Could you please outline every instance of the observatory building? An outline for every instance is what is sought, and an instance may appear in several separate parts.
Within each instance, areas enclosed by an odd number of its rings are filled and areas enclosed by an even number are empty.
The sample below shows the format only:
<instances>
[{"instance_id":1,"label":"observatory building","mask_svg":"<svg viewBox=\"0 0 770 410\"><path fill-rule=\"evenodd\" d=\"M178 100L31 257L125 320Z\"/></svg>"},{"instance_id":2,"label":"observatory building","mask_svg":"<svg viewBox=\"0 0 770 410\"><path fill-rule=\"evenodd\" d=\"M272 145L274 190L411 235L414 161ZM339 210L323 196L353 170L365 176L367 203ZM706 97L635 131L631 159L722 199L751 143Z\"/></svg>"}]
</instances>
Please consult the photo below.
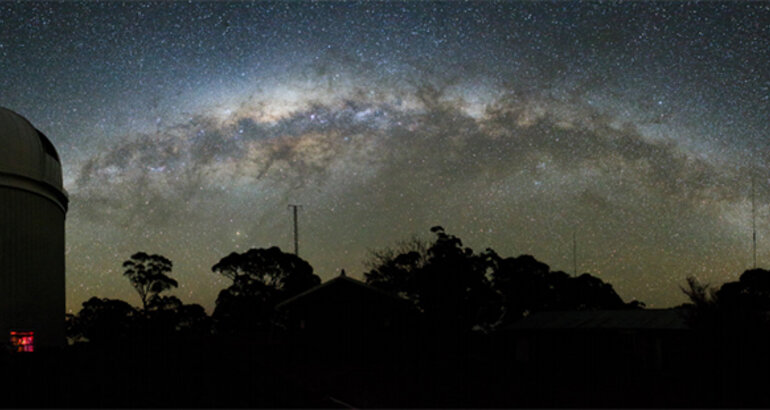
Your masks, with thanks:
<instances>
[{"instance_id":1,"label":"observatory building","mask_svg":"<svg viewBox=\"0 0 770 410\"><path fill-rule=\"evenodd\" d=\"M0 108L0 346L9 344L14 351L32 351L42 348L64 345L65 293L64 223L69 199L62 185L62 170L58 154L49 139L21 116L5 108Z\"/></svg>"}]
</instances>

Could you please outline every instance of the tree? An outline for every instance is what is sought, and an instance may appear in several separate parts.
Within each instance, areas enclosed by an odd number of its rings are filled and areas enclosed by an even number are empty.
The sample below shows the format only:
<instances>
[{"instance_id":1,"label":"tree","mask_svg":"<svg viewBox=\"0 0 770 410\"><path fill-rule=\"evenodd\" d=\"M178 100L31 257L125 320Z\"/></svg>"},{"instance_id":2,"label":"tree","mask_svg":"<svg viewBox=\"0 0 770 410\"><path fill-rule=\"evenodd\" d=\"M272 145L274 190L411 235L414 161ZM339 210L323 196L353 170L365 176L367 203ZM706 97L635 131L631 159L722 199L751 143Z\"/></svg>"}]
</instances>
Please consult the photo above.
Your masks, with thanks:
<instances>
[{"instance_id":1,"label":"tree","mask_svg":"<svg viewBox=\"0 0 770 410\"><path fill-rule=\"evenodd\" d=\"M762 269L751 269L745 271L737 281L725 283L716 291L707 284L700 284L694 277L687 277L687 288L680 287L690 300L690 309L689 320L693 326L700 328L724 329L728 328L737 329L737 328L770 331L770 321L768 315L770 311L770 271Z\"/></svg>"},{"instance_id":2,"label":"tree","mask_svg":"<svg viewBox=\"0 0 770 410\"><path fill-rule=\"evenodd\" d=\"M253 248L241 254L234 252L223 258L212 267L212 271L233 280L233 284L237 286L247 293L250 292L245 288L254 288L262 291L268 288L276 292L276 296L280 298L287 298L295 295L313 286L320 284L320 278L313 273L313 268L304 260L293 254L282 252L277 246L266 249L262 248L257 249Z\"/></svg>"},{"instance_id":3,"label":"tree","mask_svg":"<svg viewBox=\"0 0 770 410\"><path fill-rule=\"evenodd\" d=\"M729 379L723 382L727 391L740 392L741 398L740 405L745 407L765 405L767 378L756 376L765 374L770 360L770 352L767 348L770 343L770 271L762 269L753 269L743 272L738 281L726 282L717 290L706 284L702 284L692 277L687 278L687 286L680 289L690 298L690 303L684 306L688 323L698 334L697 343L693 344L693 356L701 358L709 357L708 363L697 363L696 371L705 374L730 375Z\"/></svg>"},{"instance_id":4,"label":"tree","mask_svg":"<svg viewBox=\"0 0 770 410\"><path fill-rule=\"evenodd\" d=\"M169 335L173 334L185 336L194 335L202 335L210 333L210 318L207 316L203 307L197 304L185 304L178 298L174 296L156 296L149 300L146 311L147 321L152 331L157 334L165 334Z\"/></svg>"},{"instance_id":5,"label":"tree","mask_svg":"<svg viewBox=\"0 0 770 410\"><path fill-rule=\"evenodd\" d=\"M476 327L485 329L494 318L488 315L488 304L495 301L495 295L491 288L488 276L488 264L484 255L475 254L471 248L464 247L460 238L446 233L442 227L437 226L430 229L437 237L428 250L428 262L417 276L417 286L420 291L418 301L428 316L440 321L446 321L445 325L454 327L461 332L468 331Z\"/></svg>"},{"instance_id":6,"label":"tree","mask_svg":"<svg viewBox=\"0 0 770 410\"><path fill-rule=\"evenodd\" d=\"M462 242L458 237L446 233L442 227L437 226L430 229L435 236L434 242L428 245L416 240L400 244L397 249L374 252L369 264L371 268L365 275L366 283L401 296L411 301L417 309L423 312L430 326L437 326L441 331L462 332L469 331L475 327L486 328L497 315L489 313L496 311L488 307L496 302L496 296L490 286L487 276L488 267L485 257L474 253L472 249L463 247Z\"/></svg>"},{"instance_id":7,"label":"tree","mask_svg":"<svg viewBox=\"0 0 770 410\"><path fill-rule=\"evenodd\" d=\"M161 255L154 254L152 255L143 252L139 252L131 256L131 259L124 262L122 267L126 268L124 276L128 277L132 285L140 296L143 308L143 310L147 310L147 305L149 300L162 292L178 285L177 281L166 275L172 271L172 262Z\"/></svg>"},{"instance_id":8,"label":"tree","mask_svg":"<svg viewBox=\"0 0 770 410\"><path fill-rule=\"evenodd\" d=\"M585 273L577 277L573 277L561 271L551 271L548 265L538 261L530 255L524 255L514 258L501 258L492 251L487 251L492 267L492 283L494 288L502 297L501 323L511 323L532 312L554 310L628 309L642 307L643 303L635 301L627 304L616 293L611 285L589 274Z\"/></svg>"},{"instance_id":9,"label":"tree","mask_svg":"<svg viewBox=\"0 0 770 410\"><path fill-rule=\"evenodd\" d=\"M70 318L67 329L69 338L74 341L88 340L93 343L115 342L131 337L136 329L138 313L134 307L121 300L93 297L83 303L80 312L75 316Z\"/></svg>"},{"instance_id":10,"label":"tree","mask_svg":"<svg viewBox=\"0 0 770 410\"><path fill-rule=\"evenodd\" d=\"M704 284L700 282L693 276L686 277L687 287L680 286L681 291L687 296L690 301L689 305L684 305L687 313L686 320L689 325L695 328L701 328L713 327L719 319L719 315L717 305L716 289L712 288L710 284Z\"/></svg>"},{"instance_id":11,"label":"tree","mask_svg":"<svg viewBox=\"0 0 770 410\"><path fill-rule=\"evenodd\" d=\"M759 330L764 329L770 331L770 321L768 317L770 310L770 271L762 269L751 269L745 271L740 277L738 281L726 282L717 290L706 284L702 284L693 277L687 277L687 287L679 287L689 298L690 304L684 306L690 309L688 319L691 325L697 328L725 329L730 328L734 329L738 328Z\"/></svg>"},{"instance_id":12,"label":"tree","mask_svg":"<svg viewBox=\"0 0 770 410\"><path fill-rule=\"evenodd\" d=\"M716 299L715 290L708 284L702 284L693 276L686 277L687 287L680 287L681 291L689 298L693 305L697 307L699 306L710 305L714 303Z\"/></svg>"},{"instance_id":13,"label":"tree","mask_svg":"<svg viewBox=\"0 0 770 410\"><path fill-rule=\"evenodd\" d=\"M479 255L463 245L458 237L446 233L441 226L430 229L436 236L435 241L427 246L413 241L394 250L374 252L369 264L370 270L364 275L368 284L399 295L409 300L431 320L441 322L467 330L474 328L489 329L502 324L511 323L535 311L556 310L617 309L639 308L644 304L634 301L627 304L618 296L611 285L589 274L584 274L576 278L560 271L551 271L549 266L528 255L516 257L502 258L494 250L488 249Z\"/></svg>"},{"instance_id":14,"label":"tree","mask_svg":"<svg viewBox=\"0 0 770 410\"><path fill-rule=\"evenodd\" d=\"M637 308L645 304L635 301L626 304L614 290L613 286L592 275L585 273L577 277L572 277L563 272L552 272L550 276L552 281L557 274L563 279L558 282L557 289L561 299L556 303L558 308L568 310L581 310L600 309L609 310L616 309Z\"/></svg>"},{"instance_id":15,"label":"tree","mask_svg":"<svg viewBox=\"0 0 770 410\"><path fill-rule=\"evenodd\" d=\"M417 290L414 286L416 273L425 267L429 259L428 252L429 244L425 241L413 236L410 240L397 243L396 247L379 250L371 250L369 260L365 263L370 270L365 274L366 282L371 285L413 301L418 299Z\"/></svg>"},{"instance_id":16,"label":"tree","mask_svg":"<svg viewBox=\"0 0 770 410\"><path fill-rule=\"evenodd\" d=\"M213 316L218 325L218 329L233 332L253 332L265 329L274 322L274 308L276 304L319 284L321 279L314 274L312 266L296 255L282 252L278 247L251 249L243 253L233 253L223 258L212 267L212 271L233 280L232 285L221 291L217 298L215 310Z\"/></svg>"},{"instance_id":17,"label":"tree","mask_svg":"<svg viewBox=\"0 0 770 410\"><path fill-rule=\"evenodd\" d=\"M715 294L715 298L718 304L724 308L746 312L766 312L770 311L770 271L762 269L752 269L746 271L742 274L737 282L726 282Z\"/></svg>"},{"instance_id":18,"label":"tree","mask_svg":"<svg viewBox=\"0 0 770 410\"><path fill-rule=\"evenodd\" d=\"M539 310L547 304L549 289L546 279L546 275L550 271L550 267L544 263L538 261L530 255L522 255L516 258L502 258L492 251L489 251L488 256L492 269L492 286L501 296L502 302L500 322L510 323L535 310Z\"/></svg>"}]
</instances>

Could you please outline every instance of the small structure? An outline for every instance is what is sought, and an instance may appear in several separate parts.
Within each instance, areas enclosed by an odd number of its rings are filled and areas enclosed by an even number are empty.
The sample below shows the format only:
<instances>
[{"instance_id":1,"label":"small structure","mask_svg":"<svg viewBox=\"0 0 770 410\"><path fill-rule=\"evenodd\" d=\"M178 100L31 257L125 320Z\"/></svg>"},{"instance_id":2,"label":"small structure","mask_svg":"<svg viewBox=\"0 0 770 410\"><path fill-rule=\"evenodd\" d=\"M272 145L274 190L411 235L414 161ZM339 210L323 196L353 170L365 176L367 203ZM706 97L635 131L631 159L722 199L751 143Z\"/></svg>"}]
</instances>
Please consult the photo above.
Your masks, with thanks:
<instances>
[{"instance_id":1,"label":"small structure","mask_svg":"<svg viewBox=\"0 0 770 410\"><path fill-rule=\"evenodd\" d=\"M686 323L684 313L678 309L635 309L627 310L573 311L535 313L518 321L501 331L502 340L511 354L509 361L522 365L529 365L544 368L603 368L608 370L617 366L637 370L661 370L670 366L680 357L692 332Z\"/></svg>"},{"instance_id":2,"label":"small structure","mask_svg":"<svg viewBox=\"0 0 770 410\"><path fill-rule=\"evenodd\" d=\"M691 403L693 398L684 391L693 392L693 380L701 380L691 371L693 365L704 362L703 349L697 348L697 333L686 324L686 312L682 309L629 309L615 310L543 312L534 313L499 331L493 348L499 358L498 373L507 385L515 386L516 395L506 398L527 406L536 404L551 407L678 407Z\"/></svg>"},{"instance_id":3,"label":"small structure","mask_svg":"<svg viewBox=\"0 0 770 410\"><path fill-rule=\"evenodd\" d=\"M62 184L62 169L57 151L47 137L21 116L5 108L0 108L0 344L10 344L15 351L30 352L40 347L62 346L64 342L65 283L64 222L69 200Z\"/></svg>"},{"instance_id":4,"label":"small structure","mask_svg":"<svg viewBox=\"0 0 770 410\"><path fill-rule=\"evenodd\" d=\"M339 276L310 289L279 304L276 309L284 314L289 334L293 340L311 344L322 349L360 353L370 349L375 350L377 346L390 345L405 341L414 325L416 312L408 301L345 275L344 270Z\"/></svg>"}]
</instances>

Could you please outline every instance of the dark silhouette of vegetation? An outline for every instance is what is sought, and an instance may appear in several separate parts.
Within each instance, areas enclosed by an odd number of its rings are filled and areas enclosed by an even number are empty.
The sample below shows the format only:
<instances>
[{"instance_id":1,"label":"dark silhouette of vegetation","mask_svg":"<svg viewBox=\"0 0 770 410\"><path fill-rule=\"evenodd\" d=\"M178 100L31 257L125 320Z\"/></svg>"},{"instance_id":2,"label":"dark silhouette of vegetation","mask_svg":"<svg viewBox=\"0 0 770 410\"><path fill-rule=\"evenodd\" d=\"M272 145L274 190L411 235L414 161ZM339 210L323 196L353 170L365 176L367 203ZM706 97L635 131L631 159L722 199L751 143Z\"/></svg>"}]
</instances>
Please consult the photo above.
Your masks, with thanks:
<instances>
[{"instance_id":1,"label":"dark silhouette of vegetation","mask_svg":"<svg viewBox=\"0 0 770 410\"><path fill-rule=\"evenodd\" d=\"M177 282L167 275L171 270L172 262L161 255L150 255L140 252L133 255L129 261L124 262L125 273L140 296L142 303L141 311L121 300L94 297L83 303L83 307L78 314L68 316L66 326L67 338L73 343L88 341L99 344L130 340L140 337L147 339L163 339L171 337L187 337L209 335L211 327L211 320L201 305L193 304L185 304L176 296L160 296L161 292L177 286Z\"/></svg>"},{"instance_id":2,"label":"dark silhouette of vegetation","mask_svg":"<svg viewBox=\"0 0 770 410\"><path fill-rule=\"evenodd\" d=\"M693 326L700 328L745 328L770 330L770 271L762 269L751 269L744 272L737 281L724 283L718 290L707 284L702 284L693 277L687 277L687 287L680 287L690 300L688 307L690 312L689 319Z\"/></svg>"},{"instance_id":3,"label":"dark silhouette of vegetation","mask_svg":"<svg viewBox=\"0 0 770 410\"><path fill-rule=\"evenodd\" d=\"M216 307L213 314L217 330L226 333L251 333L268 331L276 319L274 307L280 302L321 283L320 278L313 273L313 268L304 260L293 254L282 252L277 246L266 249L251 249L243 253L233 253L223 258L212 267L212 271L232 280L232 285L221 291L216 299Z\"/></svg>"},{"instance_id":4,"label":"dark silhouette of vegetation","mask_svg":"<svg viewBox=\"0 0 770 410\"><path fill-rule=\"evenodd\" d=\"M203 336L210 333L211 325L210 317L206 313L203 307L197 304L185 304L178 298L174 296L155 296L149 301L145 313L148 325L153 335L171 335L175 334L182 337L197 336Z\"/></svg>"},{"instance_id":5,"label":"dark silhouette of vegetation","mask_svg":"<svg viewBox=\"0 0 770 410\"><path fill-rule=\"evenodd\" d=\"M737 282L728 282L722 285L720 289L715 293L715 299L717 303L721 308L729 310L748 314L754 312L762 312L762 315L751 315L753 320L755 320L759 323L767 323L767 317L766 312L770 312L770 271L762 269L752 269L746 271L742 274Z\"/></svg>"},{"instance_id":6,"label":"dark silhouette of vegetation","mask_svg":"<svg viewBox=\"0 0 770 410\"><path fill-rule=\"evenodd\" d=\"M687 285L681 288L691 302L683 306L687 313L688 322L697 332L698 338L691 348L701 356L710 358L710 364L696 363L692 366L702 374L713 374L713 370L717 368L720 376L707 379L705 383L710 383L722 393L722 400L738 407L767 407L770 401L766 393L768 384L767 369L770 365L770 271L763 269L751 269L744 272L738 280L724 283L718 289L699 282L693 277L687 278Z\"/></svg>"},{"instance_id":7,"label":"dark silhouette of vegetation","mask_svg":"<svg viewBox=\"0 0 770 410\"><path fill-rule=\"evenodd\" d=\"M366 263L369 269L365 276L367 283L412 301L417 305L418 294L413 283L417 272L425 266L429 258L428 254L429 244L416 236L407 241L399 242L395 247L372 251L369 259Z\"/></svg>"},{"instance_id":8,"label":"dark silhouette of vegetation","mask_svg":"<svg viewBox=\"0 0 770 410\"><path fill-rule=\"evenodd\" d=\"M492 325L509 324L533 312L549 310L625 309L642 307L641 302L624 303L611 285L587 273L576 278L560 271L551 271L549 266L528 255L511 258L502 258L489 248L482 254L475 254L472 249L463 247L460 239L447 233L439 226L430 230L437 236L431 245L417 240L399 244L396 250L375 251L369 263L370 269L365 275L368 284L399 295L411 301L428 317L436 321L449 321L463 329L490 329Z\"/></svg>"},{"instance_id":9,"label":"dark silhouette of vegetation","mask_svg":"<svg viewBox=\"0 0 770 410\"><path fill-rule=\"evenodd\" d=\"M82 303L82 308L78 314L70 319L67 329L69 339L74 342L88 341L96 344L112 343L133 336L140 313L131 305L121 300L93 297Z\"/></svg>"},{"instance_id":10,"label":"dark silhouette of vegetation","mask_svg":"<svg viewBox=\"0 0 770 410\"><path fill-rule=\"evenodd\" d=\"M614 290L611 285L587 273L573 277L561 271L551 271L548 265L538 261L530 255L524 255L514 258L502 258L492 251L487 252L492 271L492 286L502 297L502 306L500 320L503 324L511 323L533 312L560 310L591 310L602 309L609 310L642 307L639 302L624 303Z\"/></svg>"},{"instance_id":11,"label":"dark silhouette of vegetation","mask_svg":"<svg viewBox=\"0 0 770 410\"><path fill-rule=\"evenodd\" d=\"M486 255L474 253L472 249L463 246L461 240L455 236L446 233L442 227L437 226L430 229L435 235L435 241L428 245L416 240L401 245L400 253L387 250L373 253L373 260L369 262L372 269L365 274L367 284L399 295L411 301L419 311L423 313L428 324L444 331L465 332L477 328L488 328L496 318L495 309L497 298L489 283L488 266Z\"/></svg>"},{"instance_id":12,"label":"dark silhouette of vegetation","mask_svg":"<svg viewBox=\"0 0 770 410\"><path fill-rule=\"evenodd\" d=\"M172 262L161 255L154 254L150 255L144 252L139 252L131 256L131 258L123 263L125 270L124 275L128 278L140 297L144 311L146 310L148 301L162 292L178 285L177 281L168 276L172 269Z\"/></svg>"},{"instance_id":13,"label":"dark silhouette of vegetation","mask_svg":"<svg viewBox=\"0 0 770 410\"><path fill-rule=\"evenodd\" d=\"M748 270L737 280L715 288L689 277L681 289L691 302L676 309L646 309L642 302L625 303L608 283L587 273L576 277L549 267L532 256L502 257L490 248L478 254L440 227L433 227L431 241L412 239L373 253L363 282L343 274L322 284L307 262L276 247L226 255L211 269L232 282L219 293L214 313L209 317L201 306L184 304L177 296L161 294L177 284L169 276L172 262L158 255L137 254L125 265L129 279L143 300L141 310L119 300L91 297L76 315L67 315L67 333L72 343L54 363L42 358L40 369L68 369L71 376L60 382L57 402L11 400L8 404L104 407L322 407L349 406L372 407L593 407L666 406L753 407L770 405L766 387L770 380L762 371L770 367L770 272L760 269ZM27 371L21 355L0 356L0 363L10 362L7 374ZM3 381L17 392L27 385L7 376ZM147 372L148 364L162 368L163 372ZM30 389L24 398L39 397ZM189 392L183 395L168 395L177 390Z\"/></svg>"},{"instance_id":14,"label":"dark silhouette of vegetation","mask_svg":"<svg viewBox=\"0 0 770 410\"><path fill-rule=\"evenodd\" d=\"M679 286L680 288L690 301L690 303L682 306L687 309L687 321L692 327L700 329L715 326L719 318L716 300L716 289L712 288L709 284L704 284L700 282L693 276L686 277L686 287Z\"/></svg>"}]
</instances>

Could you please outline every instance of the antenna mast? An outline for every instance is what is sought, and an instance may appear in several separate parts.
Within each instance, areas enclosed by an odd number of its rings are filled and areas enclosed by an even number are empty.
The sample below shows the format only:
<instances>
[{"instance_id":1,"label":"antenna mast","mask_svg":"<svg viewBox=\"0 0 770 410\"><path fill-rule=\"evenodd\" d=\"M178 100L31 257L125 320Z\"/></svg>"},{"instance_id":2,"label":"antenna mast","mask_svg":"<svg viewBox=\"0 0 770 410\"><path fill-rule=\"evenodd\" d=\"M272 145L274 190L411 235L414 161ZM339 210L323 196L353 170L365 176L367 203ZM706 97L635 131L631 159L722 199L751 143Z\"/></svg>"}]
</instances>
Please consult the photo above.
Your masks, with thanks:
<instances>
[{"instance_id":1,"label":"antenna mast","mask_svg":"<svg viewBox=\"0 0 770 410\"><path fill-rule=\"evenodd\" d=\"M752 229L753 251L753 268L756 269L757 267L756 244L756 221L755 198L755 180L752 172L751 181L751 196L752 218Z\"/></svg>"},{"instance_id":2,"label":"antenna mast","mask_svg":"<svg viewBox=\"0 0 770 410\"><path fill-rule=\"evenodd\" d=\"M577 277L578 270L577 269L577 265L576 244L576 234L574 230L573 232L572 238L573 240L573 266L574 276Z\"/></svg>"},{"instance_id":3,"label":"antenna mast","mask_svg":"<svg viewBox=\"0 0 770 410\"><path fill-rule=\"evenodd\" d=\"M292 208L293 212L293 216L294 238L294 252L297 257L298 255L298 210L302 205L290 204L289 203L288 208Z\"/></svg>"}]
</instances>

